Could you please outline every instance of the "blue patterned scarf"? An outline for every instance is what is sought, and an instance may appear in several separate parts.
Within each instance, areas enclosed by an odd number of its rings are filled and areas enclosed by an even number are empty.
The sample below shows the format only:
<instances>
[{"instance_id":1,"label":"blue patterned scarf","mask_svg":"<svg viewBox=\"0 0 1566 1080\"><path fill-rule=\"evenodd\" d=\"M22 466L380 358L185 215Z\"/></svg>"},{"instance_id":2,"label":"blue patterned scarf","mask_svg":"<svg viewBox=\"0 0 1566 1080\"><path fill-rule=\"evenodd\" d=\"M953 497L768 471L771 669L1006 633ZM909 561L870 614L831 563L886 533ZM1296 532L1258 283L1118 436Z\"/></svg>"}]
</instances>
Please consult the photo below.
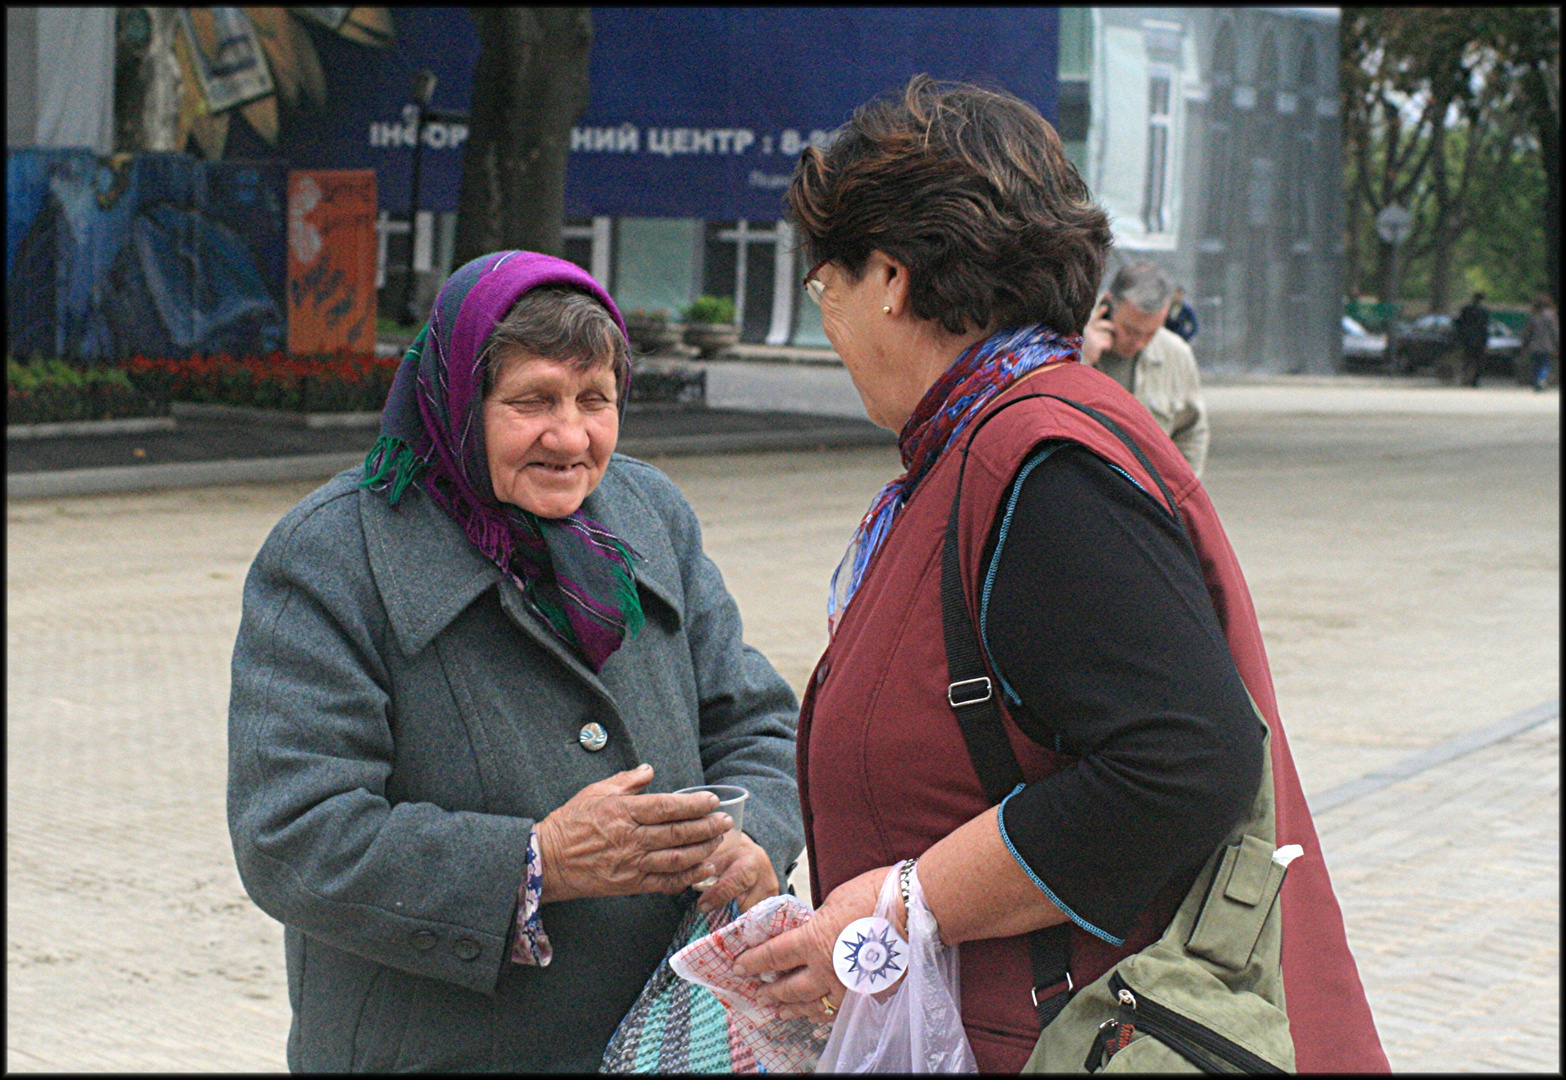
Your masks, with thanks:
<instances>
[{"instance_id":1,"label":"blue patterned scarf","mask_svg":"<svg viewBox=\"0 0 1566 1080\"><path fill-rule=\"evenodd\" d=\"M829 633L833 634L898 514L936 462L975 416L997 395L1025 375L1047 364L1080 359L1080 336L1062 336L1043 325L1003 330L970 346L927 391L900 433L899 444L905 472L884 486L859 524L837 569L833 573L828 600Z\"/></svg>"}]
</instances>

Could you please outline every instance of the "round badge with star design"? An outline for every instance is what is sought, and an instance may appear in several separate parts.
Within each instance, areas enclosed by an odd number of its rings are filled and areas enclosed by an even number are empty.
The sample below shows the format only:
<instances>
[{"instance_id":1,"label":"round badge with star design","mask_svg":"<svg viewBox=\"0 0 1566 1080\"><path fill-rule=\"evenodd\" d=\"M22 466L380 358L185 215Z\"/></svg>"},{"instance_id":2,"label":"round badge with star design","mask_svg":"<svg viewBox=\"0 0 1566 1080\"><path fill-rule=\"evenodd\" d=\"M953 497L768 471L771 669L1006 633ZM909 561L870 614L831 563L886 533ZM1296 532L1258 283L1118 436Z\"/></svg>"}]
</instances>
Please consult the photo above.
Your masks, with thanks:
<instances>
[{"instance_id":1,"label":"round badge with star design","mask_svg":"<svg viewBox=\"0 0 1566 1080\"><path fill-rule=\"evenodd\" d=\"M850 991L868 994L880 992L894 985L907 970L909 947L888 919L866 916L849 923L839 935L833 949L833 962L836 975Z\"/></svg>"}]
</instances>

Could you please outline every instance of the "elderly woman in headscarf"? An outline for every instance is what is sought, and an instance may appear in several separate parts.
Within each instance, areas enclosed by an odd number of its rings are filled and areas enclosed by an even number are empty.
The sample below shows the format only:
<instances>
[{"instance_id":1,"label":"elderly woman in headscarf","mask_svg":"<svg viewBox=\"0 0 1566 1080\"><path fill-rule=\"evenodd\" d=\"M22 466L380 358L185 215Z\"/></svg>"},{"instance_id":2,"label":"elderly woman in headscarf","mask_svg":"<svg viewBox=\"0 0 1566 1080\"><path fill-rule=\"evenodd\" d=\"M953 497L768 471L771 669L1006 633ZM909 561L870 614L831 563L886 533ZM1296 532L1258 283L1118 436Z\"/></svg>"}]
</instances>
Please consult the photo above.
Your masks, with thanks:
<instances>
[{"instance_id":1,"label":"elderly woman in headscarf","mask_svg":"<svg viewBox=\"0 0 1566 1080\"><path fill-rule=\"evenodd\" d=\"M804 282L872 420L899 433L904 473L885 484L852 538L828 597L830 640L810 682L799 720L798 771L816 911L810 922L740 956L741 974L780 976L761 992L788 1015L827 1020L845 1001L832 950L840 932L875 911L884 886L899 929L917 884L945 944L959 947L962 1021L980 1071L1018 1071L1071 998L1159 939L1205 867L1262 793L1276 798L1276 843L1304 850L1282 891L1282 975L1299 1069L1361 1071L1386 1067L1279 719L1258 624L1239 565L1200 481L1145 408L1115 381L1079 362L1082 339L1112 234L1048 122L1009 93L918 77L902 92L863 105L827 146L803 152L787 196L812 266ZM1185 1063L1137 1044L1143 1068Z\"/></svg>"},{"instance_id":2,"label":"elderly woman in headscarf","mask_svg":"<svg viewBox=\"0 0 1566 1080\"><path fill-rule=\"evenodd\" d=\"M383 415L382 433L363 470L344 472L302 501L275 526L249 571L231 675L229 824L239 870L252 900L285 925L292 1070L595 1070L615 1028L663 957L695 883L716 877L698 901L707 912L738 898L742 910L778 890L779 871L802 844L792 752L797 699L766 660L742 641L739 611L703 547L696 516L672 482L652 466L614 453L630 373L624 326L611 299L588 274L564 260L512 250L471 261L450 278L398 372ZM710 793L674 794L677 789L722 781L751 792L740 833Z\"/></svg>"}]
</instances>

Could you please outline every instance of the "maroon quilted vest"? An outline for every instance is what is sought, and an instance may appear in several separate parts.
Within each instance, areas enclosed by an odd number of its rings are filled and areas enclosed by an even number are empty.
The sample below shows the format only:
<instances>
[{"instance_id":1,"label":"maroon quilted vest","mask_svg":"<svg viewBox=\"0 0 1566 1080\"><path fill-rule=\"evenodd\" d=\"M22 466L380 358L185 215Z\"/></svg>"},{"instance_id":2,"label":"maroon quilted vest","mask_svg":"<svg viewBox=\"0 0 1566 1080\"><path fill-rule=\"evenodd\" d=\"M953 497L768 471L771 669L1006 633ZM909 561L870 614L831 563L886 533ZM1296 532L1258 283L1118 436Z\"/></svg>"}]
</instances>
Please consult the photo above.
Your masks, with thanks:
<instances>
[{"instance_id":1,"label":"maroon quilted vest","mask_svg":"<svg viewBox=\"0 0 1566 1080\"><path fill-rule=\"evenodd\" d=\"M974 421L927 475L898 516L806 688L798 732L798 775L816 905L838 885L864 872L915 856L989 806L950 706L940 601L941 550L963 446L976 429L964 479L959 525L963 574L970 613L976 612L984 544L1014 476L1036 445L1052 438L1078 442L1124 470L1157 498L1158 486L1128 449L1098 423L1062 402L1035 398L1009 407L981 428ZM1183 457L1142 406L1110 377L1072 362L1039 370L996 397L985 413L1030 394L1051 392L1095 408L1117 422L1141 447L1171 490L1191 536L1238 670L1270 726L1278 844L1299 843L1306 854L1295 862L1281 892L1285 997L1300 1071L1388 1071L1280 720L1259 627L1244 578L1210 501ZM981 1071L1019 1071L1038 1037L1027 938L1022 936L965 943L960 948L963 1020ZM1156 941L1190 883L1170 882L1119 948L1074 928L1071 969L1077 986L1086 985L1124 957ZM1073 760L1034 744L1006 716L1006 732L1027 780L1044 778Z\"/></svg>"}]
</instances>

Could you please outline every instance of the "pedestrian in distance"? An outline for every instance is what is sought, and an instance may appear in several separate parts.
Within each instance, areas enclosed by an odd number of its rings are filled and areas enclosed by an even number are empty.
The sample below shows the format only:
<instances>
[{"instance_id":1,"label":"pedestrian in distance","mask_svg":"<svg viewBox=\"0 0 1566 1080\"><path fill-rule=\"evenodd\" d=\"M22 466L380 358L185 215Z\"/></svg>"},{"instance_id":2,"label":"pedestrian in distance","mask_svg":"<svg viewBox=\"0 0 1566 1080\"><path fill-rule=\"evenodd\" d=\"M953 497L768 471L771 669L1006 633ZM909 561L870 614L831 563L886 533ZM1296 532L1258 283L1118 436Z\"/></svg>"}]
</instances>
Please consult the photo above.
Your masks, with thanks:
<instances>
[{"instance_id":1,"label":"pedestrian in distance","mask_svg":"<svg viewBox=\"0 0 1566 1080\"><path fill-rule=\"evenodd\" d=\"M1190 462L1117 380L1079 362L1080 330L1092 314L1112 231L1049 124L1029 104L1001 91L916 77L900 92L863 104L827 146L803 151L786 198L811 266L803 283L872 420L898 434L905 472L882 488L851 540L829 588L829 639L801 708L797 763L815 912L806 924L741 954L737 971L776 977L761 992L788 1016L829 1021L846 1002L833 946L887 896L892 927L906 935L910 898L933 916L939 941L959 953L962 1027L980 1072L1082 1068L1108 1029L1115 1018L1112 980L1168 944L1180 955L1219 859L1232 870L1239 948L1200 969L1199 981L1230 1005L1239 978L1269 1017L1278 1062L1267 1067L1343 1071L1387 1070L1280 721L1254 610L1239 565ZM1176 1050L1129 1023L1118 1029L1135 1052L1116 1068L1190 1068ZM1244 873L1231 837L1263 802L1265 822L1248 827ZM1167 289L1141 307L1161 334ZM1303 851L1285 880L1273 845Z\"/></svg>"},{"instance_id":2,"label":"pedestrian in distance","mask_svg":"<svg viewBox=\"0 0 1566 1080\"><path fill-rule=\"evenodd\" d=\"M1541 292L1536 297L1526 326L1520 351L1530 365L1534 390L1539 393L1545 389L1559 353L1558 315L1553 299L1546 293Z\"/></svg>"},{"instance_id":3,"label":"pedestrian in distance","mask_svg":"<svg viewBox=\"0 0 1566 1080\"><path fill-rule=\"evenodd\" d=\"M244 888L261 909L283 923L292 1021L286 1054L291 1071L596 1071L612 1034L653 973L688 909L687 887L715 876L699 903L708 912L736 898L742 910L778 892L779 873L803 843L792 759L797 699L766 659L743 643L738 609L701 545L698 519L672 482L651 465L614 454L630 373L624 325L611 299L588 274L562 259L512 250L479 257L452 274L393 381L379 438L363 468L345 471L296 505L271 532L248 574L231 675L228 808L232 841ZM722 781L750 791L741 833L711 793L675 790Z\"/></svg>"},{"instance_id":4,"label":"pedestrian in distance","mask_svg":"<svg viewBox=\"0 0 1566 1080\"><path fill-rule=\"evenodd\" d=\"M1165 327L1178 335L1189 344L1200 328L1193 308L1186 302L1183 287L1176 287L1168 315L1165 320Z\"/></svg>"},{"instance_id":5,"label":"pedestrian in distance","mask_svg":"<svg viewBox=\"0 0 1566 1080\"><path fill-rule=\"evenodd\" d=\"M1460 310L1453 327L1455 345L1458 351L1460 364L1455 381L1458 386L1477 386L1480 371L1487 353L1489 332L1489 311L1484 304L1484 294L1476 291L1469 302Z\"/></svg>"},{"instance_id":6,"label":"pedestrian in distance","mask_svg":"<svg viewBox=\"0 0 1566 1080\"><path fill-rule=\"evenodd\" d=\"M1159 266L1143 263L1119 269L1083 332L1082 361L1115 379L1145 406L1183 454L1198 478L1204 470L1210 437L1210 428L1194 353L1182 337L1168 328L1167 321L1177 291Z\"/></svg>"}]
</instances>

